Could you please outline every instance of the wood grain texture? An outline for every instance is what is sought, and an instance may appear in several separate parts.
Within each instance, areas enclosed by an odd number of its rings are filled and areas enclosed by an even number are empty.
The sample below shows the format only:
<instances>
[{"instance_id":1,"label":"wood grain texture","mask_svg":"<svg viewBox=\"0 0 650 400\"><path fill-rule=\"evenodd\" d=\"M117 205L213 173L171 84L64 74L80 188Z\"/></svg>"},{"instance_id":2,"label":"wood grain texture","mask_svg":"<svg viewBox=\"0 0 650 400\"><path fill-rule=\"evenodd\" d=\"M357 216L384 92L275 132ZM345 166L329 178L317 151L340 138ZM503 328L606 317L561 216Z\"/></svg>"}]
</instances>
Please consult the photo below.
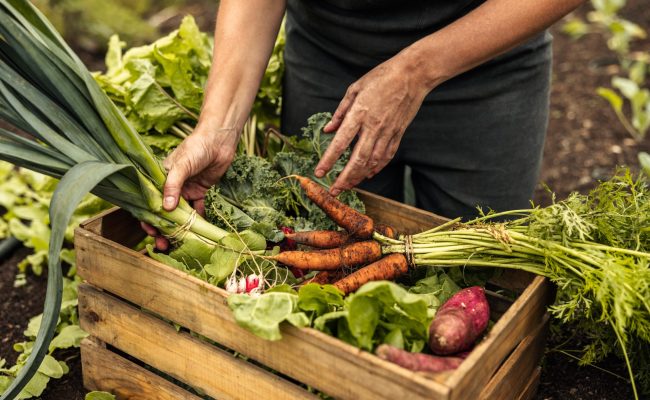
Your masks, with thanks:
<instances>
[{"instance_id":1,"label":"wood grain texture","mask_svg":"<svg viewBox=\"0 0 650 400\"><path fill-rule=\"evenodd\" d=\"M448 219L420 209L400 203L396 201L382 197L372 193L361 190L357 190L359 197L364 203L366 207L366 214L370 216L376 223L382 223L390 226L396 229L399 233L406 234L414 234L441 224L448 221Z\"/></svg>"},{"instance_id":2,"label":"wood grain texture","mask_svg":"<svg viewBox=\"0 0 650 400\"><path fill-rule=\"evenodd\" d=\"M499 369L493 376L488 384L481 393L480 398L485 400L498 399L506 400L511 399L516 400L525 390L539 363L544 352L549 317L546 315L542 322L529 336L525 337Z\"/></svg>"},{"instance_id":3,"label":"wood grain texture","mask_svg":"<svg viewBox=\"0 0 650 400\"><path fill-rule=\"evenodd\" d=\"M200 389L210 396L219 399L256 399L263 398L272 400L309 399L316 400L315 396L284 379L201 340L195 338L184 332L177 332L173 326L118 299L87 284L82 284L79 288L81 327L93 336L192 387Z\"/></svg>"},{"instance_id":4,"label":"wood grain texture","mask_svg":"<svg viewBox=\"0 0 650 400\"><path fill-rule=\"evenodd\" d=\"M288 325L283 327L283 339L275 342L264 340L237 325L226 302L227 293L223 290L94 234L80 228L76 236L77 266L79 275L88 282L211 339L229 348L246 355L272 368L340 399L375 399L383 397L437 398L444 399L449 389L439 383L397 366L318 331L311 329L299 329ZM81 299L80 304L81 313L85 313L84 303Z\"/></svg>"},{"instance_id":5,"label":"wood grain texture","mask_svg":"<svg viewBox=\"0 0 650 400\"><path fill-rule=\"evenodd\" d=\"M520 395L519 394L518 400L530 400L534 399L540 382L541 372L541 367L537 367L533 372L526 386Z\"/></svg>"},{"instance_id":6,"label":"wood grain texture","mask_svg":"<svg viewBox=\"0 0 650 400\"><path fill-rule=\"evenodd\" d=\"M201 400L200 398L157 375L143 368L107 349L94 338L88 337L82 341L81 346L82 367L84 386L90 390L108 391L116 396L117 400Z\"/></svg>"}]
</instances>

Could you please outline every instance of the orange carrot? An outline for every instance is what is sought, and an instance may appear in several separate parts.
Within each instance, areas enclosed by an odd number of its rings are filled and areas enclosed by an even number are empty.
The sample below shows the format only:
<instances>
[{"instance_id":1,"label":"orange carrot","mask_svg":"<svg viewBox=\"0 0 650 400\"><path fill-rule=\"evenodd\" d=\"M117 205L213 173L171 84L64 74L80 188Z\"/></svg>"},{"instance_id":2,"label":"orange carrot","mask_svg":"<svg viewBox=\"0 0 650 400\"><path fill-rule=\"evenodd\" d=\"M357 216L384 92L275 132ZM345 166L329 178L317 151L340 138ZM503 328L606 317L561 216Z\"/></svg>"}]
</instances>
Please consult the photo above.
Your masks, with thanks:
<instances>
[{"instance_id":1,"label":"orange carrot","mask_svg":"<svg viewBox=\"0 0 650 400\"><path fill-rule=\"evenodd\" d=\"M316 283L321 285L328 284L329 282L329 275L330 275L329 271L321 271L306 283Z\"/></svg>"},{"instance_id":2,"label":"orange carrot","mask_svg":"<svg viewBox=\"0 0 650 400\"><path fill-rule=\"evenodd\" d=\"M331 249L307 251L285 251L269 258L291 267L300 269L319 270L334 270L346 267L357 266L376 261L382 256L381 245L374 241L363 241L350 244L339 248Z\"/></svg>"},{"instance_id":3,"label":"orange carrot","mask_svg":"<svg viewBox=\"0 0 650 400\"><path fill-rule=\"evenodd\" d=\"M337 281L345 276L345 271L342 269L339 270L321 271L308 281L305 283L315 283L323 285L331 283Z\"/></svg>"},{"instance_id":4,"label":"orange carrot","mask_svg":"<svg viewBox=\"0 0 650 400\"><path fill-rule=\"evenodd\" d=\"M347 242L350 236L346 231L337 231L321 230L319 231L306 231L290 233L285 233L285 237L296 242L297 243L316 248L325 249L330 249L342 246Z\"/></svg>"},{"instance_id":5,"label":"orange carrot","mask_svg":"<svg viewBox=\"0 0 650 400\"><path fill-rule=\"evenodd\" d=\"M404 274L408 271L408 264L404 254L395 253L382 258L382 259L356 271L342 279L334 283L335 286L346 294L356 291L360 287L367 282L381 280L392 280L397 277Z\"/></svg>"},{"instance_id":6,"label":"orange carrot","mask_svg":"<svg viewBox=\"0 0 650 400\"><path fill-rule=\"evenodd\" d=\"M333 196L322 186L308 178L296 175L292 176L298 180L307 197L323 210L330 219L353 235L363 239L371 237L374 230L373 220L369 217L344 204Z\"/></svg>"},{"instance_id":7,"label":"orange carrot","mask_svg":"<svg viewBox=\"0 0 650 400\"><path fill-rule=\"evenodd\" d=\"M375 230L382 235L389 238L396 238L396 230L392 227L388 225L382 224L376 224L375 226Z\"/></svg>"}]
</instances>

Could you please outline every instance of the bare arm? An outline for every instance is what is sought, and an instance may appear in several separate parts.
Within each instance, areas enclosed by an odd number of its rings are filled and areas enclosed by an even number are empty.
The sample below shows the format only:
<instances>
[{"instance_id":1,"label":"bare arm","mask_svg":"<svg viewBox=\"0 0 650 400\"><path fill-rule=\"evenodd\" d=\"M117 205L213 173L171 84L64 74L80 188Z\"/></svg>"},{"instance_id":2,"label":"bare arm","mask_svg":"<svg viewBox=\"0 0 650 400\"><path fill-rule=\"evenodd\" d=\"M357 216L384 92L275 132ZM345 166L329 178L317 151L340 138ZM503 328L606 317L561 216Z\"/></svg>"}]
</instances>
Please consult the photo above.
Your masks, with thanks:
<instances>
[{"instance_id":1,"label":"bare arm","mask_svg":"<svg viewBox=\"0 0 650 400\"><path fill-rule=\"evenodd\" d=\"M218 181L233 159L242 128L249 114L270 56L286 7L286 0L221 0L217 17L212 65L205 92L205 97L199 121L195 130L164 162L169 174L164 188L164 208L169 211L176 207L180 195L195 202L195 207L201 209L204 195L208 188Z\"/></svg>"},{"instance_id":2,"label":"bare arm","mask_svg":"<svg viewBox=\"0 0 650 400\"><path fill-rule=\"evenodd\" d=\"M325 130L329 132L338 131L332 143L316 168L316 176L321 176L330 169L357 134L359 139L352 153L350 161L331 189L333 194L353 187L367 177L371 177L382 169L394 156L406 128L414 118L426 95L441 83L517 46L549 26L581 4L585 0L488 0L476 9L448 26L414 43L389 60L381 64L350 86L345 96Z\"/></svg>"}]
</instances>

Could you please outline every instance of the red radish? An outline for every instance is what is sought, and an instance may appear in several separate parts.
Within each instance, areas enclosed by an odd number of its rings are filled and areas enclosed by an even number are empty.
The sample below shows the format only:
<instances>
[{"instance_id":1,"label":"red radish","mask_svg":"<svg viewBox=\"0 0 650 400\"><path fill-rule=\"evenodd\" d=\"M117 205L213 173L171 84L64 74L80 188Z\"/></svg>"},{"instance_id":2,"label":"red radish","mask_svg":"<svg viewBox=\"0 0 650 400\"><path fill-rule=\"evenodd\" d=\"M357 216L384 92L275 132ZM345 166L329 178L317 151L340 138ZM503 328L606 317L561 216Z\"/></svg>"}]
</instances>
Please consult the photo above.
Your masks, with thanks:
<instances>
[{"instance_id":1,"label":"red radish","mask_svg":"<svg viewBox=\"0 0 650 400\"><path fill-rule=\"evenodd\" d=\"M459 291L440 307L429 329L429 346L434 353L440 355L455 354L470 349L486 328L489 321L489 305L483 288L476 286Z\"/></svg>"},{"instance_id":2,"label":"red radish","mask_svg":"<svg viewBox=\"0 0 650 400\"><path fill-rule=\"evenodd\" d=\"M376 350L376 354L381 358L403 367L412 371L433 372L439 372L456 369L463 361L463 358L457 357L443 357L418 353L412 353L392 346L387 344L381 344Z\"/></svg>"},{"instance_id":3,"label":"red radish","mask_svg":"<svg viewBox=\"0 0 650 400\"><path fill-rule=\"evenodd\" d=\"M258 276L254 274L252 274L246 277L246 281L245 292L249 293L253 290L258 288L260 284L260 280Z\"/></svg>"}]
</instances>

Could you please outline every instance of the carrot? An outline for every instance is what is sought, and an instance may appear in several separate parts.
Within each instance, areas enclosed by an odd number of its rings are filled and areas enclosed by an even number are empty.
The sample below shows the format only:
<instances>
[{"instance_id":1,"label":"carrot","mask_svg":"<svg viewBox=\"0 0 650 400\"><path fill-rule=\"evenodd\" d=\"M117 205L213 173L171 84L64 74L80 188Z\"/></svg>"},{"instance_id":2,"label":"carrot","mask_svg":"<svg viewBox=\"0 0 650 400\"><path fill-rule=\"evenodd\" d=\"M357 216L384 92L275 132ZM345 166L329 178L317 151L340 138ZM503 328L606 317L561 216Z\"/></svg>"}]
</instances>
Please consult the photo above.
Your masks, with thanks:
<instances>
[{"instance_id":1,"label":"carrot","mask_svg":"<svg viewBox=\"0 0 650 400\"><path fill-rule=\"evenodd\" d=\"M463 358L457 357L443 357L419 353L412 353L392 346L387 344L382 344L376 349L376 353L380 358L401 366L412 371L433 372L439 372L456 369L463 362Z\"/></svg>"},{"instance_id":2,"label":"carrot","mask_svg":"<svg viewBox=\"0 0 650 400\"><path fill-rule=\"evenodd\" d=\"M363 239L371 237L374 230L374 224L371 218L357 211L341 202L333 196L322 186L308 178L296 175L291 176L298 180L306 196L320 208L324 211L326 215L338 225L342 227L353 235Z\"/></svg>"},{"instance_id":3,"label":"carrot","mask_svg":"<svg viewBox=\"0 0 650 400\"><path fill-rule=\"evenodd\" d=\"M470 348L487 327L490 315L488 302L482 287L474 286L460 291L455 294L441 306L429 328L429 345L434 354L445 355L458 353Z\"/></svg>"},{"instance_id":4,"label":"carrot","mask_svg":"<svg viewBox=\"0 0 650 400\"><path fill-rule=\"evenodd\" d=\"M356 291L360 287L367 282L381 280L392 280L397 277L404 274L408 271L408 264L404 254L395 253L382 258L382 259L356 271L342 279L334 283L335 286L346 294Z\"/></svg>"},{"instance_id":5,"label":"carrot","mask_svg":"<svg viewBox=\"0 0 650 400\"><path fill-rule=\"evenodd\" d=\"M345 271L341 269L339 270L321 271L308 281L305 283L317 283L322 285L331 283L331 282L339 280L345 276Z\"/></svg>"},{"instance_id":6,"label":"carrot","mask_svg":"<svg viewBox=\"0 0 650 400\"><path fill-rule=\"evenodd\" d=\"M319 231L305 231L301 232L285 233L285 237L296 242L297 243L316 248L325 249L330 249L342 246L347 242L350 236L347 232L341 231L334 231L323 230Z\"/></svg>"},{"instance_id":7,"label":"carrot","mask_svg":"<svg viewBox=\"0 0 650 400\"><path fill-rule=\"evenodd\" d=\"M375 230L382 235L389 238L396 238L396 230L392 227L388 225L382 224L375 224Z\"/></svg>"},{"instance_id":8,"label":"carrot","mask_svg":"<svg viewBox=\"0 0 650 400\"><path fill-rule=\"evenodd\" d=\"M318 270L334 270L346 267L358 266L378 260L382 255L381 246L378 242L372 241L363 241L350 244L339 248L331 249L307 251L286 251L267 258L277 261L288 266L301 269Z\"/></svg>"},{"instance_id":9,"label":"carrot","mask_svg":"<svg viewBox=\"0 0 650 400\"><path fill-rule=\"evenodd\" d=\"M330 272L328 271L321 271L306 283L316 283L321 285L328 284L329 282L330 276L329 278Z\"/></svg>"}]
</instances>

